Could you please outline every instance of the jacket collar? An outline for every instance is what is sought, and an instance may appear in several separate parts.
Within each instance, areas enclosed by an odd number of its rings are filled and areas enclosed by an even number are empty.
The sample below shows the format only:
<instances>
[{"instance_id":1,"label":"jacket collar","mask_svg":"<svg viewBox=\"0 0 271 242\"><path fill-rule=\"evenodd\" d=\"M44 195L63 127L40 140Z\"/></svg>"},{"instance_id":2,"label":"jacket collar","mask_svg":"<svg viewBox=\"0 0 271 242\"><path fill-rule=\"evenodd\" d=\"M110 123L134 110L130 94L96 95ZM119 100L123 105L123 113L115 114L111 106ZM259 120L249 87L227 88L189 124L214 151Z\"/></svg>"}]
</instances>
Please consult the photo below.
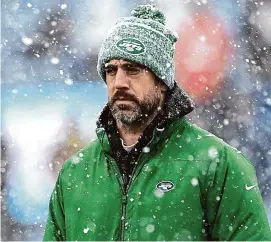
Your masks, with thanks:
<instances>
[{"instance_id":1,"label":"jacket collar","mask_svg":"<svg viewBox=\"0 0 271 242\"><path fill-rule=\"evenodd\" d=\"M166 97L164 109L163 108L166 118L171 119L177 118L181 118L194 110L195 106L194 102L192 100L184 90L180 88L175 84L174 88L170 91Z\"/></svg>"},{"instance_id":2,"label":"jacket collar","mask_svg":"<svg viewBox=\"0 0 271 242\"><path fill-rule=\"evenodd\" d=\"M192 112L195 107L194 103L192 100L185 91L180 88L175 84L174 88L167 94L164 107L163 110L163 114L166 119L182 118L184 116L191 112ZM111 117L109 108L108 103L107 103L101 112L99 116L98 120L96 124L98 129L103 128L105 128L105 125L110 125L110 120L109 122L108 118L110 115Z\"/></svg>"}]
</instances>

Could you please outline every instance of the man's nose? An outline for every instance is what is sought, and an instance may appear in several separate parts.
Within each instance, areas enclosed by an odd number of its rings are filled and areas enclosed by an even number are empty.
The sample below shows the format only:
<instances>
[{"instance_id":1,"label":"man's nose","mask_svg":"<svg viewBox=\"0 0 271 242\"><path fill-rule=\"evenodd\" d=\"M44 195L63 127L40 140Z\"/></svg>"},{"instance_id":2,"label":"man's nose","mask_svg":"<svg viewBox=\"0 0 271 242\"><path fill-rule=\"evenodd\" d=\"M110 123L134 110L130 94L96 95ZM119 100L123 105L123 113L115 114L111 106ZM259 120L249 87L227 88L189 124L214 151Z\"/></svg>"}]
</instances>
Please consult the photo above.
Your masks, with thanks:
<instances>
[{"instance_id":1,"label":"man's nose","mask_svg":"<svg viewBox=\"0 0 271 242\"><path fill-rule=\"evenodd\" d=\"M128 82L126 74L124 70L121 69L123 68L118 68L115 78L115 80L114 85L115 83L115 88L121 89L122 88L129 88L129 80Z\"/></svg>"}]
</instances>

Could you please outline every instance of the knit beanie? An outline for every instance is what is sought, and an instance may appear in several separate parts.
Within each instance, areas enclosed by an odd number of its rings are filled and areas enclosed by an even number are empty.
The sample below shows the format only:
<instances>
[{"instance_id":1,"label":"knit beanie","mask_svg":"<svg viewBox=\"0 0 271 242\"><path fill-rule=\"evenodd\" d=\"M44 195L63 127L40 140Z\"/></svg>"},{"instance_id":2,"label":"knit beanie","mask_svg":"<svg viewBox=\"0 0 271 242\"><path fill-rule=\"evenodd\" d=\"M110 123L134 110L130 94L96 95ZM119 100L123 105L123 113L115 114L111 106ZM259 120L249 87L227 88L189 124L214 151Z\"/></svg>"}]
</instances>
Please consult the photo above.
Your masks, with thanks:
<instances>
[{"instance_id":1,"label":"knit beanie","mask_svg":"<svg viewBox=\"0 0 271 242\"><path fill-rule=\"evenodd\" d=\"M117 20L115 24L110 28L108 35L102 44L98 57L97 69L100 76L105 82L105 64L113 59L121 59L143 65L147 67L161 80L171 89L173 88L175 81L174 52L175 46L178 36L165 26L165 18L164 14L152 5L138 5L131 13L131 17L123 17Z\"/></svg>"}]
</instances>

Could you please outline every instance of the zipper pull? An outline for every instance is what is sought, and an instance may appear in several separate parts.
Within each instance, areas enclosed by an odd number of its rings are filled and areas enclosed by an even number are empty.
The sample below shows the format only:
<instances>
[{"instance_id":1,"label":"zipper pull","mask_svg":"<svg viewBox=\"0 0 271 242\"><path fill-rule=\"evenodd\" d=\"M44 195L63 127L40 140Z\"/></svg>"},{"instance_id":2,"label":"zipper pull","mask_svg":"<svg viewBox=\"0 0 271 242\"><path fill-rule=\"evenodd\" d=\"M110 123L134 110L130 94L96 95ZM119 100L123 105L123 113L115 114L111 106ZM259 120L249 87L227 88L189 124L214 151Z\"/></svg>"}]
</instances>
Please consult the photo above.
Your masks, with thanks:
<instances>
[{"instance_id":1,"label":"zipper pull","mask_svg":"<svg viewBox=\"0 0 271 242\"><path fill-rule=\"evenodd\" d=\"M122 174L122 177L124 185L125 191L128 184L128 178L126 174Z\"/></svg>"},{"instance_id":2,"label":"zipper pull","mask_svg":"<svg viewBox=\"0 0 271 242\"><path fill-rule=\"evenodd\" d=\"M127 194L126 194L122 196L122 203L126 205L127 203Z\"/></svg>"}]
</instances>

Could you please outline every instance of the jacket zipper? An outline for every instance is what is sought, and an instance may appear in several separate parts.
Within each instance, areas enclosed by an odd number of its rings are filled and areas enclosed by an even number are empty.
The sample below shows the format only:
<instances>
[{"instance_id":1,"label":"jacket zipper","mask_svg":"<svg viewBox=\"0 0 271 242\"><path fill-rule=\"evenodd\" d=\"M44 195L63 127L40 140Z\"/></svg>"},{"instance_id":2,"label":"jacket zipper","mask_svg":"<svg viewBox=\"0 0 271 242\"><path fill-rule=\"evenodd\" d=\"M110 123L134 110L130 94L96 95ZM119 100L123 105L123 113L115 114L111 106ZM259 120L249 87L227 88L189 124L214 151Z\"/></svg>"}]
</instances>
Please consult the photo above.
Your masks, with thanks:
<instances>
[{"instance_id":1,"label":"jacket zipper","mask_svg":"<svg viewBox=\"0 0 271 242\"><path fill-rule=\"evenodd\" d=\"M146 160L145 158L141 163L138 162L137 164L134 168L132 172L131 176L125 190L125 188L124 181L120 171L115 160L109 157L108 158L111 162L113 165L119 176L119 181L122 193L122 206L121 225L121 232L120 241L124 241L125 233L126 214L126 208L128 200L128 192L134 177L135 177L136 171L140 171L144 164ZM142 156L143 152L142 151L137 160L138 161L139 161ZM151 140L149 143L151 143L153 140L153 136Z\"/></svg>"},{"instance_id":2,"label":"jacket zipper","mask_svg":"<svg viewBox=\"0 0 271 242\"><path fill-rule=\"evenodd\" d=\"M125 220L127 200L127 196L128 190L127 188L125 189L124 181L120 172L119 168L118 168L115 160L107 156L108 160L112 163L113 166L115 171L118 173L118 177L117 179L119 182L121 190L122 196L122 200L121 217L121 230L120 241L124 241L124 236L125 224ZM127 186L128 188L128 185Z\"/></svg>"},{"instance_id":3,"label":"jacket zipper","mask_svg":"<svg viewBox=\"0 0 271 242\"><path fill-rule=\"evenodd\" d=\"M126 208L128 200L128 192L134 177L135 177L136 171L140 171L142 167L143 167L146 160L146 159L136 165L133 170L132 173L131 177L125 189L124 181L120 171L115 160L106 155L106 156L111 162L115 170L118 174L118 181L119 181L122 193L122 205L121 224L121 232L120 241L124 241L125 233L126 213ZM137 160L138 162L142 156L143 152L142 151ZM151 140L147 145L148 146L153 140L154 134Z\"/></svg>"},{"instance_id":4,"label":"jacket zipper","mask_svg":"<svg viewBox=\"0 0 271 242\"><path fill-rule=\"evenodd\" d=\"M134 167L134 169L127 185L126 186L126 190L124 187L124 182L123 184L123 188L122 190L124 191L122 201L122 214L121 221L122 219L121 228L121 241L124 241L125 233L126 225L125 227L126 221L126 209L128 197L129 186L130 187L132 182L134 173L136 169L136 167ZM123 180L122 176L119 178Z\"/></svg>"},{"instance_id":5,"label":"jacket zipper","mask_svg":"<svg viewBox=\"0 0 271 242\"><path fill-rule=\"evenodd\" d=\"M127 194L123 194L122 201L122 209L121 224L121 232L120 241L124 241L124 236L126 217L126 212L127 198Z\"/></svg>"},{"instance_id":6,"label":"jacket zipper","mask_svg":"<svg viewBox=\"0 0 271 242\"><path fill-rule=\"evenodd\" d=\"M130 178L128 183L126 187L127 188L122 190L124 190L122 206L122 222L121 237L121 241L124 241L125 230L126 218L126 209L128 197L128 192L134 177L136 172L139 168L138 169L137 165L136 165L133 170ZM138 158L138 162L139 161L141 157L141 153ZM143 161L140 163L142 164L145 162ZM122 180L122 177L121 178Z\"/></svg>"},{"instance_id":7,"label":"jacket zipper","mask_svg":"<svg viewBox=\"0 0 271 242\"><path fill-rule=\"evenodd\" d=\"M126 214L126 209L128 198L128 192L134 177L137 170L141 170L139 168L143 166L145 161L145 160L142 161L140 165L136 165L133 170L131 176L125 190L124 181L120 172L119 168L118 168L116 163L115 160L109 157L107 158L110 160L118 174L118 179L121 187L122 195L122 205L121 224L121 232L120 241L124 241L125 234ZM139 161L142 155L142 154L139 155L138 159Z\"/></svg>"}]
</instances>

